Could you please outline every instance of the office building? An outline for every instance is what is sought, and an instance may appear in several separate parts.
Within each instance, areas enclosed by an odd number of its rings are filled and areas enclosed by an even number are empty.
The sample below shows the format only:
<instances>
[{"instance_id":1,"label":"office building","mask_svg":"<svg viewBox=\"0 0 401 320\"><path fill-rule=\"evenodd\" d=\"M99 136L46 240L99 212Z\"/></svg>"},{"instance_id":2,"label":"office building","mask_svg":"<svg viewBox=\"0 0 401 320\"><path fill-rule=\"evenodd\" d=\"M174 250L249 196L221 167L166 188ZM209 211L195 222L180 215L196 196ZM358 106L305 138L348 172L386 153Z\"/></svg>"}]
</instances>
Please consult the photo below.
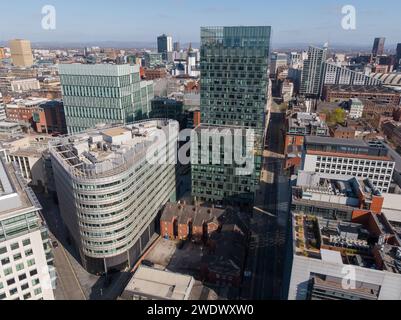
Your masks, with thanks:
<instances>
[{"instance_id":1,"label":"office building","mask_svg":"<svg viewBox=\"0 0 401 320\"><path fill-rule=\"evenodd\" d=\"M395 163L389 155L386 147L380 141L373 141L367 142L360 140L341 139L315 136L309 136L305 138L305 145L303 153L302 166L303 170L313 172L326 173L342 175L350 175L361 178L368 178L376 188L382 192L388 192L393 174Z\"/></svg>"},{"instance_id":2,"label":"office building","mask_svg":"<svg viewBox=\"0 0 401 320\"><path fill-rule=\"evenodd\" d=\"M396 53L396 65L399 66L401 65L401 43L399 43L397 44Z\"/></svg>"},{"instance_id":3,"label":"office building","mask_svg":"<svg viewBox=\"0 0 401 320\"><path fill-rule=\"evenodd\" d=\"M7 119L17 122L23 122L26 124L33 124L33 115L38 109L41 104L48 102L48 99L42 98L31 97L26 99L16 99L11 103L6 105L6 109Z\"/></svg>"},{"instance_id":4,"label":"office building","mask_svg":"<svg viewBox=\"0 0 401 320\"><path fill-rule=\"evenodd\" d=\"M53 264L53 257L47 228L41 216L41 206L32 190L26 186L24 179L20 176L18 169L11 164L0 160L0 259L1 263L0 270L0 300L54 300L53 287L55 283L56 276Z\"/></svg>"},{"instance_id":5,"label":"office building","mask_svg":"<svg viewBox=\"0 0 401 320\"><path fill-rule=\"evenodd\" d=\"M175 120L179 122L182 129L186 127L186 123L185 122L186 118L184 114L183 103L184 102L180 101L163 97L155 97L151 102L151 107L150 118L157 119L171 119Z\"/></svg>"},{"instance_id":6,"label":"office building","mask_svg":"<svg viewBox=\"0 0 401 320\"><path fill-rule=\"evenodd\" d=\"M306 214L292 214L292 224L291 241L289 241L291 256L290 262L291 266L290 276L288 280L288 300L401 300L401 250L399 238L384 215L377 215L370 213L364 213L348 221L340 220L326 219Z\"/></svg>"},{"instance_id":7,"label":"office building","mask_svg":"<svg viewBox=\"0 0 401 320\"><path fill-rule=\"evenodd\" d=\"M373 57L375 57L383 55L384 53L385 40L387 40L383 37L379 38L375 38L373 46L372 53Z\"/></svg>"},{"instance_id":8,"label":"office building","mask_svg":"<svg viewBox=\"0 0 401 320\"><path fill-rule=\"evenodd\" d=\"M151 69L160 67L164 65L163 62L163 57L162 53L149 52L145 52L144 57L144 61L146 69L147 68L151 68Z\"/></svg>"},{"instance_id":9,"label":"office building","mask_svg":"<svg viewBox=\"0 0 401 320\"><path fill-rule=\"evenodd\" d=\"M168 54L172 52L173 50L173 40L171 36L164 34L157 38L157 41L158 53L161 53L162 55L163 60L166 61L168 60Z\"/></svg>"},{"instance_id":10,"label":"office building","mask_svg":"<svg viewBox=\"0 0 401 320\"><path fill-rule=\"evenodd\" d=\"M176 181L176 159L179 124L172 120L150 120L129 125L110 127L88 131L81 134L56 139L49 144L61 215L73 242L79 251L82 265L91 273L106 272L113 269L122 270L133 265L146 248L155 231L155 220L159 212L168 201L175 201Z\"/></svg>"},{"instance_id":11,"label":"office building","mask_svg":"<svg viewBox=\"0 0 401 320\"><path fill-rule=\"evenodd\" d=\"M90 128L94 127L98 124L122 124L131 123L136 120L147 118L150 107L150 101L153 97L153 82L142 83L140 79L140 66L101 64L94 65L72 64L60 64L59 70L63 96L64 109L68 133L78 133Z\"/></svg>"},{"instance_id":12,"label":"office building","mask_svg":"<svg viewBox=\"0 0 401 320\"><path fill-rule=\"evenodd\" d=\"M15 40L11 40L9 43L11 53L11 57L13 65L19 67L30 67L34 64L32 52L31 45L30 41L26 40L16 39Z\"/></svg>"},{"instance_id":13,"label":"office building","mask_svg":"<svg viewBox=\"0 0 401 320\"><path fill-rule=\"evenodd\" d=\"M53 134L67 134L66 120L65 117L63 102L59 100L52 100L44 103L40 105L33 114L33 121L35 124L35 128L36 132L40 133Z\"/></svg>"},{"instance_id":14,"label":"office building","mask_svg":"<svg viewBox=\"0 0 401 320\"><path fill-rule=\"evenodd\" d=\"M343 175L315 172L299 171L297 177L296 185L292 189L292 198L291 207L293 213L302 213L327 219L336 219L349 221L360 214L372 212L376 214L381 214L384 199L382 193L373 185L369 179L356 177L349 175Z\"/></svg>"},{"instance_id":15,"label":"office building","mask_svg":"<svg viewBox=\"0 0 401 320\"><path fill-rule=\"evenodd\" d=\"M323 48L323 49L311 46L310 46L308 50L308 58L304 61L302 74L301 83L300 93L308 97L317 98L321 96L323 87L323 83L325 64L327 57L327 47Z\"/></svg>"},{"instance_id":16,"label":"office building","mask_svg":"<svg viewBox=\"0 0 401 320\"><path fill-rule=\"evenodd\" d=\"M180 47L180 42L174 42L173 45L173 51L178 52L180 52L181 48Z\"/></svg>"},{"instance_id":17,"label":"office building","mask_svg":"<svg viewBox=\"0 0 401 320\"><path fill-rule=\"evenodd\" d=\"M193 196L201 202L230 203L234 202L243 205L250 205L254 200L254 195L260 180L264 134L269 112L269 101L270 97L268 76L271 27L201 27L201 124L195 132L199 136L203 130L216 130L220 133L226 129L232 133L238 128L237 134L244 140L253 136L254 140L253 150L246 150L246 143L242 144L246 157L250 158L250 152L254 157L254 169L248 174L241 164L236 167L234 162L231 166L224 165L223 155L218 151L214 156L220 158L220 164L202 164L200 160L202 154L201 145L192 145L192 188ZM247 129L252 129L253 133L247 136ZM244 175L237 175L240 171ZM200 144L202 139L197 139Z\"/></svg>"}]
</instances>

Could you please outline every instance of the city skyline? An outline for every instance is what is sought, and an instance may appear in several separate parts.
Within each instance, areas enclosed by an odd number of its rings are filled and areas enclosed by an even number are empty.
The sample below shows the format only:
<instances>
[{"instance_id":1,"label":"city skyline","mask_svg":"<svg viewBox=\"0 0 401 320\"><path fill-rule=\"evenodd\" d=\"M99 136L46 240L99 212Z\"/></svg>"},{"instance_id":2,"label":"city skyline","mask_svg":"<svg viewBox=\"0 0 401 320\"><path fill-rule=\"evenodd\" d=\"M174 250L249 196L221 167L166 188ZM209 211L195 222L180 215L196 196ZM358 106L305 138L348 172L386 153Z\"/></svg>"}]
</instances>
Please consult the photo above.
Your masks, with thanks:
<instances>
[{"instance_id":1,"label":"city skyline","mask_svg":"<svg viewBox=\"0 0 401 320\"><path fill-rule=\"evenodd\" d=\"M16 38L24 38L36 42L74 43L89 42L143 42L156 43L156 37L164 33L172 35L174 40L186 43L200 41L199 26L204 25L273 25L272 46L279 46L323 43L327 41L334 45L370 46L374 37L386 37L386 50L398 42L398 31L391 23L396 20L401 4L391 0L392 10L375 10L374 5L358 0L352 3L356 10L356 30L344 30L341 25L343 17L341 10L344 5L341 1L333 0L323 4L315 0L310 0L300 3L292 1L280 4L258 0L253 1L245 6L238 1L228 1L224 0L217 2L209 0L198 3L182 0L157 1L150 3L127 2L122 0L115 1L112 15L105 1L98 1L96 5L74 1L64 2L59 0L47 1L34 0L21 6L21 0L2 4L5 11L10 13L0 21L0 42ZM44 5L53 5L56 9L56 30L45 30L41 28L42 15L41 10ZM20 22L17 26L12 20L18 16ZM381 18L380 25L371 23ZM188 12L196 12L200 14L189 15ZM315 10L307 10L313 6ZM303 39L301 44L299 39Z\"/></svg>"}]
</instances>

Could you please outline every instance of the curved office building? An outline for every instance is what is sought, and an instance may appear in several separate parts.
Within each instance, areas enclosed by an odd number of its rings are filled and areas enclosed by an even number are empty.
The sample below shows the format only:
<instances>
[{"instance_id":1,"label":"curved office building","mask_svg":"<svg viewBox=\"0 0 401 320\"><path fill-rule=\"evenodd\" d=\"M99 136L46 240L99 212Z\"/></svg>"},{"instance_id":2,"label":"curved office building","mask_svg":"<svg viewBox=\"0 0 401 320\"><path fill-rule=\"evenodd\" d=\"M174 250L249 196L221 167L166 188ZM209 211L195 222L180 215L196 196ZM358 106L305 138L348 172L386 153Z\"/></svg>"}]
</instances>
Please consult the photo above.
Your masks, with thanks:
<instances>
[{"instance_id":1,"label":"curved office building","mask_svg":"<svg viewBox=\"0 0 401 320\"><path fill-rule=\"evenodd\" d=\"M130 125L102 128L71 136L58 138L50 143L52 162L60 209L64 222L74 243L79 249L83 266L91 273L105 272L114 269L120 270L133 265L149 243L155 229L155 220L160 210L167 201L175 201L176 176L175 165L179 127L178 122L170 120L151 120Z\"/></svg>"}]
</instances>

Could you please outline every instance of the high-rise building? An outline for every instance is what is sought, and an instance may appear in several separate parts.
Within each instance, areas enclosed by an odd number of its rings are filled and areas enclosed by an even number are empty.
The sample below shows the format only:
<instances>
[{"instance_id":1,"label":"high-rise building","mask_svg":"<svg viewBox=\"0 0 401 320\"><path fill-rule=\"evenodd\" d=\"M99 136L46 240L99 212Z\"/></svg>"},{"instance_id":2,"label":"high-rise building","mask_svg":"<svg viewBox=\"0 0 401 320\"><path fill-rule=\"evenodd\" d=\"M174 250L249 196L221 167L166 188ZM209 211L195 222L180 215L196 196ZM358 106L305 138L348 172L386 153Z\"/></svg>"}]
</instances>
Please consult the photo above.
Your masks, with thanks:
<instances>
[{"instance_id":1,"label":"high-rise building","mask_svg":"<svg viewBox=\"0 0 401 320\"><path fill-rule=\"evenodd\" d=\"M401 64L401 43L399 43L397 44L396 53L396 62L397 66L400 66Z\"/></svg>"},{"instance_id":2,"label":"high-rise building","mask_svg":"<svg viewBox=\"0 0 401 320\"><path fill-rule=\"evenodd\" d=\"M216 130L220 132L228 129L231 133L238 128L237 134L246 140L245 133L249 128L253 130L255 144L252 150L245 150L246 158L253 154L254 169L247 173L240 170L245 168L237 164L224 165L223 156L218 149L213 157L220 158L220 164L208 164L200 163L198 156L202 154L201 139L192 145L192 186L193 196L201 202L228 203L251 205L260 179L264 133L269 111L269 59L271 27L265 26L258 27L201 27L201 125L197 128L196 132L200 137L202 130Z\"/></svg>"},{"instance_id":3,"label":"high-rise building","mask_svg":"<svg viewBox=\"0 0 401 320\"><path fill-rule=\"evenodd\" d=\"M326 47L322 49L316 47L310 46L308 52L308 58L304 62L301 80L301 84L300 93L304 95L309 97L316 98L321 96L323 87L324 69L325 64L327 56L327 49Z\"/></svg>"},{"instance_id":4,"label":"high-rise building","mask_svg":"<svg viewBox=\"0 0 401 320\"><path fill-rule=\"evenodd\" d=\"M101 64L94 65L72 64L62 64L58 66L62 88L65 116L68 133L77 133L96 126L98 124L124 124L143 119L148 117L148 113L150 109L150 102L153 97L153 81L142 82L140 79L140 66Z\"/></svg>"},{"instance_id":5,"label":"high-rise building","mask_svg":"<svg viewBox=\"0 0 401 320\"><path fill-rule=\"evenodd\" d=\"M288 65L288 58L287 54L283 53L272 53L271 57L270 74L275 76L277 72L280 67L287 67Z\"/></svg>"},{"instance_id":6,"label":"high-rise building","mask_svg":"<svg viewBox=\"0 0 401 320\"><path fill-rule=\"evenodd\" d=\"M33 192L26 184L16 167L11 163L6 163L0 158L0 259L1 263L0 270L0 300L54 300L53 287L55 283L56 277L51 246L47 229L41 217L41 206Z\"/></svg>"},{"instance_id":7,"label":"high-rise building","mask_svg":"<svg viewBox=\"0 0 401 320\"><path fill-rule=\"evenodd\" d=\"M14 39L16 40L11 40L9 43L11 54L12 62L15 66L22 67L28 67L32 66L34 62L32 52L31 45L30 41L26 40L18 39Z\"/></svg>"},{"instance_id":8,"label":"high-rise building","mask_svg":"<svg viewBox=\"0 0 401 320\"><path fill-rule=\"evenodd\" d=\"M336 138L313 136L307 136L305 139L305 144L302 161L302 168L304 171L342 175L350 175L364 178L368 178L377 189L382 192L388 192L391 182L394 170L395 164L394 160L389 156L387 148L380 141L374 141L366 142L362 140L340 139Z\"/></svg>"},{"instance_id":9,"label":"high-rise building","mask_svg":"<svg viewBox=\"0 0 401 320\"><path fill-rule=\"evenodd\" d=\"M89 131L79 135L55 139L50 145L54 176L61 215L75 246L79 249L82 264L90 273L106 272L112 269L122 270L133 265L144 251L155 232L155 220L159 212L168 201L175 201L176 183L176 159L179 124L173 120L150 120L123 126L117 126Z\"/></svg>"},{"instance_id":10,"label":"high-rise building","mask_svg":"<svg viewBox=\"0 0 401 320\"><path fill-rule=\"evenodd\" d=\"M173 40L171 36L164 34L157 38L158 53L162 53L163 57L164 58L162 59L166 61L168 58L168 53L172 52L173 50Z\"/></svg>"},{"instance_id":11,"label":"high-rise building","mask_svg":"<svg viewBox=\"0 0 401 320\"><path fill-rule=\"evenodd\" d=\"M178 52L181 50L180 46L180 42L174 42L173 47L173 51Z\"/></svg>"},{"instance_id":12,"label":"high-rise building","mask_svg":"<svg viewBox=\"0 0 401 320\"><path fill-rule=\"evenodd\" d=\"M0 60L5 58L5 51L4 47L0 47Z\"/></svg>"},{"instance_id":13,"label":"high-rise building","mask_svg":"<svg viewBox=\"0 0 401 320\"><path fill-rule=\"evenodd\" d=\"M379 56L384 54L384 50L385 42L386 38L382 37L378 38L375 38L372 51L372 55L375 57Z\"/></svg>"}]
</instances>

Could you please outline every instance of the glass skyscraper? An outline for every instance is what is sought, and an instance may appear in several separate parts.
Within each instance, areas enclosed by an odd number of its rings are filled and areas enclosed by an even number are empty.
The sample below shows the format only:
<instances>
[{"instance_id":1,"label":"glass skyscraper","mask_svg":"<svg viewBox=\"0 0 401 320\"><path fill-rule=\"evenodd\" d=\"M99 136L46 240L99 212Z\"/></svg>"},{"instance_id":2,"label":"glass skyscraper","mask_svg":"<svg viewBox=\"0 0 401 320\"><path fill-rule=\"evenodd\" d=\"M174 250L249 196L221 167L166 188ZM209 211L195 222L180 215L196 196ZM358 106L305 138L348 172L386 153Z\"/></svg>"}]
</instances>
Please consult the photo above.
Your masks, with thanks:
<instances>
[{"instance_id":1,"label":"glass skyscraper","mask_svg":"<svg viewBox=\"0 0 401 320\"><path fill-rule=\"evenodd\" d=\"M219 164L221 165L201 164L197 161L202 153L200 142L194 141L192 148L192 188L195 199L202 202L245 204L246 205L252 204L256 188L259 183L262 159L264 135L268 111L269 91L269 60L271 27L267 26L259 27L201 27L201 120L202 124L196 131L208 128L220 130L227 129L254 129L255 144L253 152L255 165L250 175L238 175L234 173L243 166ZM222 160L225 155L219 154Z\"/></svg>"},{"instance_id":2,"label":"glass skyscraper","mask_svg":"<svg viewBox=\"0 0 401 320\"><path fill-rule=\"evenodd\" d=\"M93 65L73 64L60 64L59 71L62 87L63 98L67 128L69 134L73 134L81 132L87 129L92 128L101 123L110 124L124 124L147 118L150 108L150 101L154 97L153 88L153 81L141 82L139 66L102 64Z\"/></svg>"}]
</instances>

